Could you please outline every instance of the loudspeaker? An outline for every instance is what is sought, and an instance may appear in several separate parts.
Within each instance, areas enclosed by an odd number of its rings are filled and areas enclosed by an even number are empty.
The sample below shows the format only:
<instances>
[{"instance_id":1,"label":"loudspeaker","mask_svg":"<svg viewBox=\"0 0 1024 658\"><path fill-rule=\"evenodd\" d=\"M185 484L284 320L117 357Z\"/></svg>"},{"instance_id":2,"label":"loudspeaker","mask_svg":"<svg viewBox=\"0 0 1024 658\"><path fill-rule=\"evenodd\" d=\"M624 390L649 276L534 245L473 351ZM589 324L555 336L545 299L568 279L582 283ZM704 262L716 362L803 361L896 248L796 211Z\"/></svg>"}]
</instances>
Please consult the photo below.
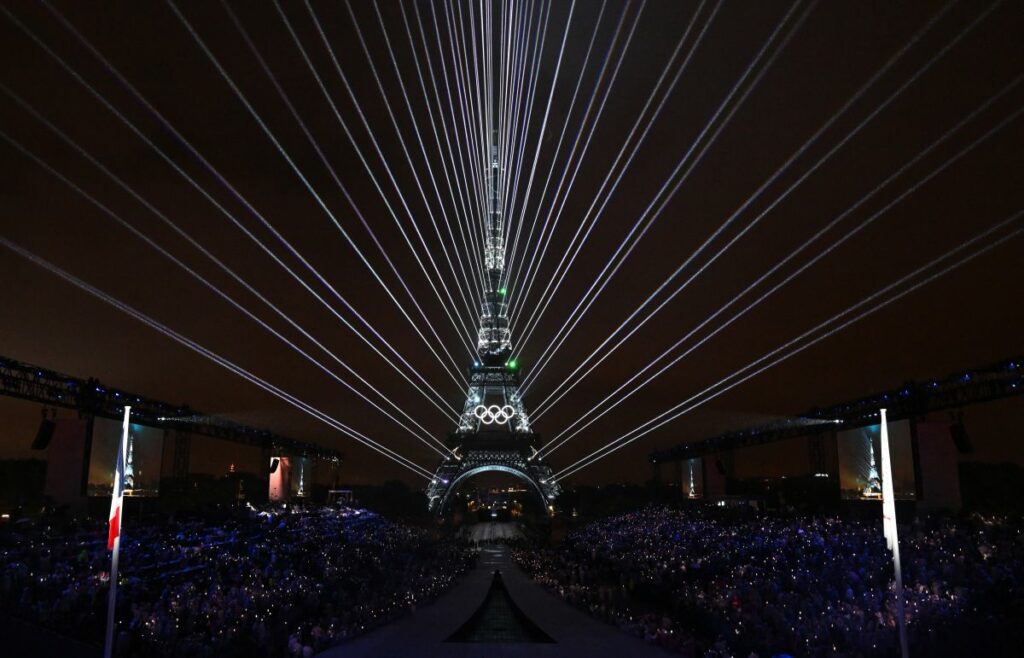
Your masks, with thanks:
<instances>
[{"instance_id":1,"label":"loudspeaker","mask_svg":"<svg viewBox=\"0 0 1024 658\"><path fill-rule=\"evenodd\" d=\"M725 467L721 459L716 459L715 462L716 469L720 475L725 475L726 471Z\"/></svg>"},{"instance_id":2,"label":"loudspeaker","mask_svg":"<svg viewBox=\"0 0 1024 658\"><path fill-rule=\"evenodd\" d=\"M973 444L969 437L965 427L962 421L958 421L950 425L949 431L952 439L957 449L961 453L972 453L974 449Z\"/></svg>"},{"instance_id":3,"label":"loudspeaker","mask_svg":"<svg viewBox=\"0 0 1024 658\"><path fill-rule=\"evenodd\" d=\"M279 466L280 459L274 457L271 461L269 473L271 474L275 473Z\"/></svg>"},{"instance_id":4,"label":"loudspeaker","mask_svg":"<svg viewBox=\"0 0 1024 658\"><path fill-rule=\"evenodd\" d=\"M41 423L36 435L31 445L31 449L36 450L42 450L46 448L51 440L56 426L54 421L49 419L44 418Z\"/></svg>"}]
</instances>

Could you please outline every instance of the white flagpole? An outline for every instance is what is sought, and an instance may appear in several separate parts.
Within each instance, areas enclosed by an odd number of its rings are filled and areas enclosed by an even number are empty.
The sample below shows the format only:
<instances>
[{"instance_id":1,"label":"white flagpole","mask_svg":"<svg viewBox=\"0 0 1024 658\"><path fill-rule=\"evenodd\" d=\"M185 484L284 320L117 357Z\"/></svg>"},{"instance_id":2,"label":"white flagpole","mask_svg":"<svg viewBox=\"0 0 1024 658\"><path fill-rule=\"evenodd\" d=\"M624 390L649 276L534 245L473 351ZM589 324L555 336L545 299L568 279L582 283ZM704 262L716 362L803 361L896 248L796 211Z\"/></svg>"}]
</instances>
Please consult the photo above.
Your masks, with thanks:
<instances>
[{"instance_id":1,"label":"white flagpole","mask_svg":"<svg viewBox=\"0 0 1024 658\"><path fill-rule=\"evenodd\" d=\"M880 424L883 508L883 530L888 549L892 550L895 576L895 595L900 646L902 658L909 658L906 629L902 579L896 517L894 492L890 452L887 427L886 409L880 409Z\"/></svg>"},{"instance_id":2,"label":"white flagpole","mask_svg":"<svg viewBox=\"0 0 1024 658\"><path fill-rule=\"evenodd\" d=\"M112 658L114 641L119 552L121 540L120 535L120 529L123 524L123 513L124 461L126 457L127 449L129 428L130 406L125 406L124 412L121 441L115 466L111 509L111 513L115 511L115 506L122 509L118 511L118 531L113 541L111 570L110 572L108 610L104 654L104 658Z\"/></svg>"}]
</instances>

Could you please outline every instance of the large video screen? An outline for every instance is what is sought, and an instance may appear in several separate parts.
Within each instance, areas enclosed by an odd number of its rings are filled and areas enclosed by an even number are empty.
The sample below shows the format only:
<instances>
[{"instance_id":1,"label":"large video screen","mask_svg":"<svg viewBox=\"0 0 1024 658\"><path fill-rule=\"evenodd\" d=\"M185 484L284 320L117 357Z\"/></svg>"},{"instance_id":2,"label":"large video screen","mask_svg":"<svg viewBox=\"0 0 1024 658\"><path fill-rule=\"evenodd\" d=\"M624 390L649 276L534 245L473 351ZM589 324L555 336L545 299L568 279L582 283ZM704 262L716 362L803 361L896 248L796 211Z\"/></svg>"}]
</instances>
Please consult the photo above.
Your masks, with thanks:
<instances>
[{"instance_id":1,"label":"large video screen","mask_svg":"<svg viewBox=\"0 0 1024 658\"><path fill-rule=\"evenodd\" d=\"M310 495L312 487L312 460L306 456L301 456L291 459L292 471L290 481L290 495L302 498Z\"/></svg>"},{"instance_id":2,"label":"large video screen","mask_svg":"<svg viewBox=\"0 0 1024 658\"><path fill-rule=\"evenodd\" d=\"M880 424L865 427L841 432L837 435L837 447L841 494L844 499L859 500L882 500L882 473ZM888 428L894 494L896 499L910 500L916 498L913 456L909 420L890 422Z\"/></svg>"},{"instance_id":3,"label":"large video screen","mask_svg":"<svg viewBox=\"0 0 1024 658\"><path fill-rule=\"evenodd\" d=\"M164 430L131 423L129 433L125 475L125 496L156 496L159 492L163 451ZM87 493L92 496L111 496L113 489L113 479L118 447L121 437L122 426L120 422L102 418L95 418L93 426Z\"/></svg>"},{"instance_id":4,"label":"large video screen","mask_svg":"<svg viewBox=\"0 0 1024 658\"><path fill-rule=\"evenodd\" d=\"M692 499L702 497L704 492L703 477L703 469L702 458L696 457L682 462L682 491L685 496Z\"/></svg>"}]
</instances>

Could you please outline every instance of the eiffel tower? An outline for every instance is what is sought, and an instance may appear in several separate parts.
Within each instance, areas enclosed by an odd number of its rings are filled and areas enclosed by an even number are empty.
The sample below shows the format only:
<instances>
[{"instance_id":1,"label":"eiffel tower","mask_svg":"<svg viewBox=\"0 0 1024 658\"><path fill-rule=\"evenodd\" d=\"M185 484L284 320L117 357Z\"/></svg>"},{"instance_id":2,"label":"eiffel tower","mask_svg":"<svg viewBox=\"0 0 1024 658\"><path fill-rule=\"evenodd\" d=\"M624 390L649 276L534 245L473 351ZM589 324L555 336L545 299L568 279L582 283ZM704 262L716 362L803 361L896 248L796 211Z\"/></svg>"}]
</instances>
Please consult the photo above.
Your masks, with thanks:
<instances>
[{"instance_id":1,"label":"eiffel tower","mask_svg":"<svg viewBox=\"0 0 1024 658\"><path fill-rule=\"evenodd\" d=\"M541 440L531 428L528 416L519 393L519 367L515 360L511 360L511 338L507 314L507 292L502 283L505 263L504 232L498 184L500 171L496 147L492 146L492 156L489 177L491 196L490 218L487 224L484 265L486 270L486 283L479 324L477 351L479 358L469 369L470 381L463 412L456 430L448 435L448 444L453 452L438 467L426 490L429 508L439 514L445 513L451 501L451 496L466 479L483 472L505 472L521 478L534 490L546 510L553 510L552 503L560 492L560 487L553 479L552 468L536 454Z\"/></svg>"}]
</instances>

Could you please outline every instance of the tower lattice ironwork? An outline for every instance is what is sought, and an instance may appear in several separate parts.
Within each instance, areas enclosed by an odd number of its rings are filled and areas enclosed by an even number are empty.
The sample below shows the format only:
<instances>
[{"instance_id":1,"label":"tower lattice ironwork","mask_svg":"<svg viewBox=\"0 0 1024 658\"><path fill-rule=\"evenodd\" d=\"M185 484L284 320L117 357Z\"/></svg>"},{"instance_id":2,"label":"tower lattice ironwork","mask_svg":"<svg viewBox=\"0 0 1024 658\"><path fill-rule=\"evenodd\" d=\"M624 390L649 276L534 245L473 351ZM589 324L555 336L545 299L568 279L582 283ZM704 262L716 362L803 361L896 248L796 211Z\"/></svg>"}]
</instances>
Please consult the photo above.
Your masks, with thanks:
<instances>
[{"instance_id":1,"label":"tower lattice ironwork","mask_svg":"<svg viewBox=\"0 0 1024 658\"><path fill-rule=\"evenodd\" d=\"M512 346L507 310L507 292L503 286L505 261L504 229L499 184L501 172L496 147L492 147L491 165L488 174L491 202L487 224L484 260L486 285L482 302L477 345L478 359L469 369L470 380L463 411L457 429L449 434L448 441L453 453L439 465L426 491L430 509L442 514L451 502L451 497L463 481L479 473L493 471L510 473L529 483L547 510L560 492L549 464L538 456L539 436L532 430L527 412L519 393L520 374L518 364L512 358Z\"/></svg>"}]
</instances>

